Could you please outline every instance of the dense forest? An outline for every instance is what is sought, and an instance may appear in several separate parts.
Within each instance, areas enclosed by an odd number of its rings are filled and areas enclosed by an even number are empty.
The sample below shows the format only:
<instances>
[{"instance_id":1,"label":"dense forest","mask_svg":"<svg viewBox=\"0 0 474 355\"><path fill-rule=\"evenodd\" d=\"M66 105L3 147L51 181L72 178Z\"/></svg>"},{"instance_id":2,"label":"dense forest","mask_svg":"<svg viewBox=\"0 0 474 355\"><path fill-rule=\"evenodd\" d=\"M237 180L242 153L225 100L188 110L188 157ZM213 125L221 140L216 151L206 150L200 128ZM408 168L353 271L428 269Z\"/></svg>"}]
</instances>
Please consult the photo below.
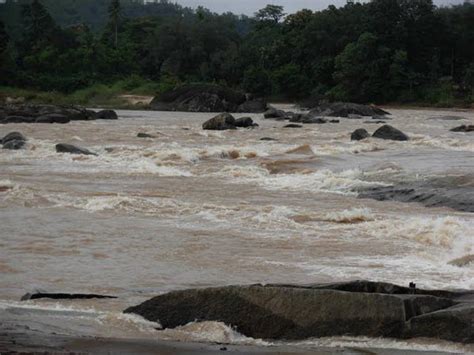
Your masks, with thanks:
<instances>
[{"instance_id":1,"label":"dense forest","mask_svg":"<svg viewBox=\"0 0 474 355\"><path fill-rule=\"evenodd\" d=\"M8 0L0 6L0 82L2 86L68 93L98 84L110 85L118 81L125 82L124 91L148 82L154 90L163 90L186 82L205 82L222 84L256 94L291 100L310 97L359 102L418 102L441 105L451 105L456 102L471 104L474 98L474 4L437 8L431 0L375 0L365 3L349 1L342 7L331 6L321 11L304 10L287 16L281 6L269 5L251 17L228 13L218 15L204 8L190 9L165 0L145 3L141 0Z\"/></svg>"}]
</instances>

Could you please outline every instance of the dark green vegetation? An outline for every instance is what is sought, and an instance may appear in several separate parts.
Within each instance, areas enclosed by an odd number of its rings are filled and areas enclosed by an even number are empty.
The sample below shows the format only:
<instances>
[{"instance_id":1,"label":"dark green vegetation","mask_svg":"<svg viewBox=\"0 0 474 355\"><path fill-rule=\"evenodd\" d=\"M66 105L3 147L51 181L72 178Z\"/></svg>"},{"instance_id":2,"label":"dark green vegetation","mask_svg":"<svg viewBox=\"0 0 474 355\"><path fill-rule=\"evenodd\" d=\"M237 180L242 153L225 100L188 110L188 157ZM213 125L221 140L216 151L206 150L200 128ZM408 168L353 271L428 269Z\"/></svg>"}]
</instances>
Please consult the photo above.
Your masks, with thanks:
<instances>
[{"instance_id":1,"label":"dark green vegetation","mask_svg":"<svg viewBox=\"0 0 474 355\"><path fill-rule=\"evenodd\" d=\"M183 83L217 83L249 92L281 99L324 98L344 101L385 103L389 102L416 103L445 106L457 104L471 105L474 96L474 5L467 4L445 8L436 8L430 0L374 0L363 4L350 1L342 8L331 6L322 11L304 10L286 17L281 7L270 5L256 13L254 18L227 13L219 15L202 8L191 10L164 0L146 4L139 0L7 0L0 8L0 84L8 94L6 87L42 91L52 91L72 95L78 103L90 103L97 96L110 94L110 99L120 93L153 94L165 91Z\"/></svg>"}]
</instances>

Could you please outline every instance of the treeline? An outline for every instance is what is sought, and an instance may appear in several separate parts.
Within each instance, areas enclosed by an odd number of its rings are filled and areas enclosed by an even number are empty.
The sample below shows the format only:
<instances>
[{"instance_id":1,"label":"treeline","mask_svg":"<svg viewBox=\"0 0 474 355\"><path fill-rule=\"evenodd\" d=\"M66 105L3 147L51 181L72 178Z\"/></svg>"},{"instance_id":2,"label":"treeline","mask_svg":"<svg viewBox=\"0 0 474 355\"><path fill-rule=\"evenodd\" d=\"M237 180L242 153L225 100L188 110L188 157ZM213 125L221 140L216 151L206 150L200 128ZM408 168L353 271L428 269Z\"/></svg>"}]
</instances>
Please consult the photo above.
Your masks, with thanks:
<instances>
[{"instance_id":1,"label":"treeline","mask_svg":"<svg viewBox=\"0 0 474 355\"><path fill-rule=\"evenodd\" d=\"M443 8L436 8L430 0L374 0L363 4L350 1L343 7L330 6L322 11L305 10L286 16L281 6L269 5L250 18L229 13L219 15L201 7L194 10L164 0L146 4L139 0L22 0L0 4L0 85L69 92L98 83L107 83L127 79L132 86L145 81L160 83L163 88L187 82L213 82L241 89L255 94L290 99L299 99L308 97L361 102L423 102L450 106L455 102L471 103L474 96L474 5L467 4Z\"/></svg>"}]
</instances>

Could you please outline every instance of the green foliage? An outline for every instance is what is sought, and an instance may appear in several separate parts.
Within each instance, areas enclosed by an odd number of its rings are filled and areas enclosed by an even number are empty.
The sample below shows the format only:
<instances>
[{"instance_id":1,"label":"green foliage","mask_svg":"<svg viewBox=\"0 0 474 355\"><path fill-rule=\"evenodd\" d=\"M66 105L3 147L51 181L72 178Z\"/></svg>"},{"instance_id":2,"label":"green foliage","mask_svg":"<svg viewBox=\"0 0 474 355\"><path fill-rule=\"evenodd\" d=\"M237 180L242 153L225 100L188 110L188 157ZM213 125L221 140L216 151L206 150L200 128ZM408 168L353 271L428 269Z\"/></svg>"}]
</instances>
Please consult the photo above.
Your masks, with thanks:
<instances>
[{"instance_id":1,"label":"green foliage","mask_svg":"<svg viewBox=\"0 0 474 355\"><path fill-rule=\"evenodd\" d=\"M250 18L229 13L218 15L202 7L192 10L166 0L145 3L141 0L8 0L0 5L0 84L56 93L42 99L58 98L60 92L79 102L112 102L121 93L154 95L188 82L218 83L261 95L270 95L284 99L297 99L308 97L361 102L415 101L444 105L472 99L474 74L474 6L469 4L436 9L431 0L373 0L369 2L348 1L343 7L330 6L322 11L303 10L286 17L282 6L268 5Z\"/></svg>"}]
</instances>

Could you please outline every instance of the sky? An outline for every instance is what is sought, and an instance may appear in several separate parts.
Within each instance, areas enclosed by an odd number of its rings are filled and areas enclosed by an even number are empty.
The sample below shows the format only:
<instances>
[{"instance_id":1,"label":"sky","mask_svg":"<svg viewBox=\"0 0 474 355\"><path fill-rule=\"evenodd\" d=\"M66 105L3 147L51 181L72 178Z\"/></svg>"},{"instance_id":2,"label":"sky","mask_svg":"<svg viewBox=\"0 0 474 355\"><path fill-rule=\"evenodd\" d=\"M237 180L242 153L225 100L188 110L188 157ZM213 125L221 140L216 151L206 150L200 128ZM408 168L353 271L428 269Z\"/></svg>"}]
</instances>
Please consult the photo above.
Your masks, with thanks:
<instances>
[{"instance_id":1,"label":"sky","mask_svg":"<svg viewBox=\"0 0 474 355\"><path fill-rule=\"evenodd\" d=\"M186 6L195 7L201 5L214 11L219 13L229 11L240 14L243 13L251 16L256 10L263 8L268 3L285 6L285 12L292 13L304 8L314 9L313 10L326 8L328 5L333 4L338 6L346 4L346 0L172 0ZM437 5L458 4L463 2L463 0L433 0Z\"/></svg>"}]
</instances>

